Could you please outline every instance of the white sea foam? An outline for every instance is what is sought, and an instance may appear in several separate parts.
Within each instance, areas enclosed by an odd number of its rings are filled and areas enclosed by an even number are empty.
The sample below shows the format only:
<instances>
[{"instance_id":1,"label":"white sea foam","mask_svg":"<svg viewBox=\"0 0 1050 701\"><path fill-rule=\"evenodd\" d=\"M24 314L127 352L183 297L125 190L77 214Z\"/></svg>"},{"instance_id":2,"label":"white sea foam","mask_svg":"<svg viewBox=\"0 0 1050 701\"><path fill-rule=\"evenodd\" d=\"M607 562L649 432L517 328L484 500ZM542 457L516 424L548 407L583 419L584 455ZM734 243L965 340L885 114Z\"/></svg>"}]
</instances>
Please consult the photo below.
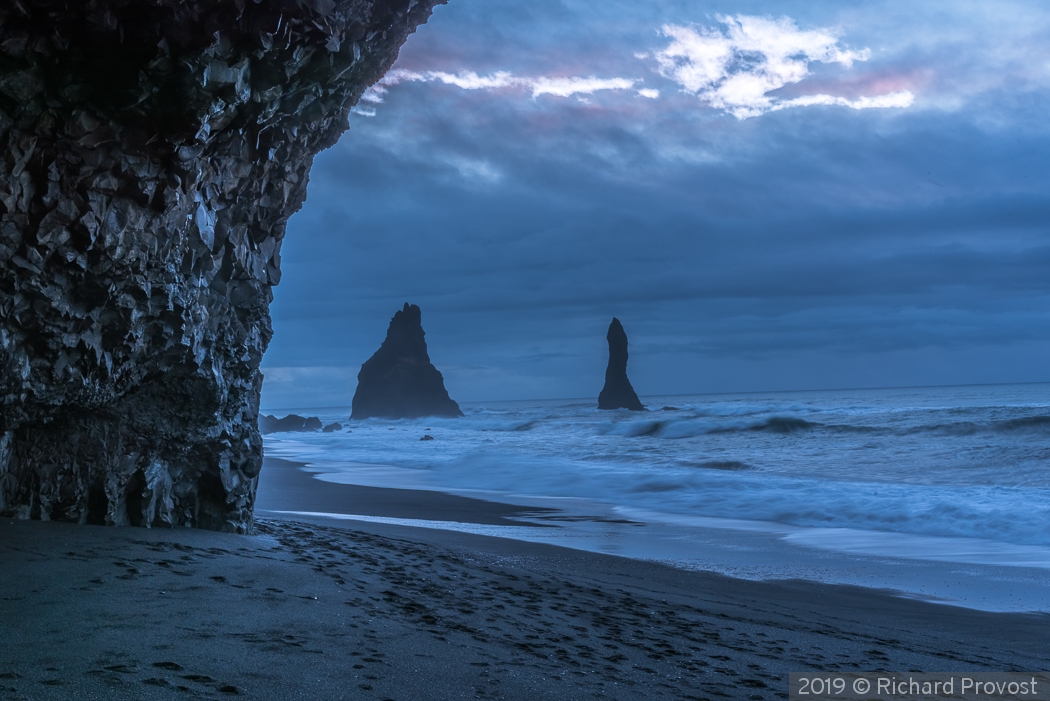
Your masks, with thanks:
<instances>
[{"instance_id":1,"label":"white sea foam","mask_svg":"<svg viewBox=\"0 0 1050 701\"><path fill-rule=\"evenodd\" d=\"M558 534L558 542L593 544L604 553L617 546L634 556L660 550L662 559L733 573L748 566L798 577L800 548L869 557L966 564L977 567L1050 569L1050 385L1010 386L751 395L648 398L649 413L599 411L592 402L508 402L466 407L463 419L375 420L348 423L352 432L267 435L266 454L306 461L327 481L376 486L428 489L527 503L584 501L654 526L641 531L601 525L599 538L583 527ZM756 564L739 562L725 547L715 556L719 539L700 534L762 531L765 549L773 540L796 549ZM297 412L321 415L322 420L347 422L348 409ZM844 575L827 581L855 581Z\"/></svg>"}]
</instances>

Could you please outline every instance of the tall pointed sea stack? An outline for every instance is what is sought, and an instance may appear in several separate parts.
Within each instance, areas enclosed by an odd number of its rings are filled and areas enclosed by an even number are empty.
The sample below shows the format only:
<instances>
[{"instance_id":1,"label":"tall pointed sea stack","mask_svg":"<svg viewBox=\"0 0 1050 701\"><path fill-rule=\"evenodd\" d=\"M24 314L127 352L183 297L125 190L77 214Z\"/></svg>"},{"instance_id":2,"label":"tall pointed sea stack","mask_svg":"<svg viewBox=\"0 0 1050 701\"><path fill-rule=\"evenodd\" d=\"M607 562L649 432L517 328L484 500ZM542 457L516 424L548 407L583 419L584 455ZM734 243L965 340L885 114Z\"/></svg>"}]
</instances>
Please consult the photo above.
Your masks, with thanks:
<instances>
[{"instance_id":1,"label":"tall pointed sea stack","mask_svg":"<svg viewBox=\"0 0 1050 701\"><path fill-rule=\"evenodd\" d=\"M353 399L351 419L364 419L372 417L393 418L413 418L429 416L459 417L463 415L457 403L450 398L443 384L443 377L430 361L421 323L421 312L418 306L405 303L404 308L396 313L390 323L386 338L377 352L363 365L358 377L359 383Z\"/></svg>"},{"instance_id":2,"label":"tall pointed sea stack","mask_svg":"<svg viewBox=\"0 0 1050 701\"><path fill-rule=\"evenodd\" d=\"M609 347L609 360L606 372L605 384L599 396L598 403L598 409L611 410L623 408L640 411L644 409L627 376L628 348L628 339L620 321L614 317L610 325L607 335Z\"/></svg>"},{"instance_id":3,"label":"tall pointed sea stack","mask_svg":"<svg viewBox=\"0 0 1050 701\"><path fill-rule=\"evenodd\" d=\"M304 203L313 155L336 142L361 94L390 68L407 36L428 17L436 0L6 0L0 3L0 515L84 523L183 526L249 531L263 448L257 425L261 385L260 362L272 334L269 307L280 273L280 250L288 218Z\"/></svg>"}]
</instances>

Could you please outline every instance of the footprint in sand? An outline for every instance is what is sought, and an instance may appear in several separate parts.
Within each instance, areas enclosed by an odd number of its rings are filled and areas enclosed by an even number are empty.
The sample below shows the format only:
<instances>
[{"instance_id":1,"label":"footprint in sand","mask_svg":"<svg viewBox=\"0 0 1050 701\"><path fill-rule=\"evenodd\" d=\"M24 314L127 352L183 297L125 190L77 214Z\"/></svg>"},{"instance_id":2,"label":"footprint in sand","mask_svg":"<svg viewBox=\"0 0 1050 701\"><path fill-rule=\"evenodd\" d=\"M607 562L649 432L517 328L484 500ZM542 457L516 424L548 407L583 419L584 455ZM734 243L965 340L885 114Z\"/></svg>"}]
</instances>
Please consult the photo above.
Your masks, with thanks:
<instances>
[{"instance_id":1,"label":"footprint in sand","mask_svg":"<svg viewBox=\"0 0 1050 701\"><path fill-rule=\"evenodd\" d=\"M182 671L184 668L180 665L174 662L166 661L152 663L154 667L171 671Z\"/></svg>"}]
</instances>

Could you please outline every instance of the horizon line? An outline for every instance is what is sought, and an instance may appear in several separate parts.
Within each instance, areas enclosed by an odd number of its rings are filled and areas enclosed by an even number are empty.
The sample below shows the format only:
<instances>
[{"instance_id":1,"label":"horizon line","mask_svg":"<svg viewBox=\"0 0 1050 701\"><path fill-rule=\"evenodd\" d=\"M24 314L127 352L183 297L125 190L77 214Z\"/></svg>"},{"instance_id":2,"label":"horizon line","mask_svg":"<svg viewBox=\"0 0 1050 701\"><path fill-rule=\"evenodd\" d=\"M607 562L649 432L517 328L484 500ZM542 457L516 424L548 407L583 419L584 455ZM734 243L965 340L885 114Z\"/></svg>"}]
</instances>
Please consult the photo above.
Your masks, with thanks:
<instances>
[{"instance_id":1,"label":"horizon line","mask_svg":"<svg viewBox=\"0 0 1050 701\"><path fill-rule=\"evenodd\" d=\"M972 383L917 385L899 385L868 387L850 387L772 390L726 391L716 392L692 392L669 394L638 395L640 399L666 397L736 395L777 394L812 392L863 391L905 389L928 389L962 387L986 387L1020 385L1050 384L1050 380L1035 381L987 383ZM571 402L598 401L596 397L555 397L528 399L492 399L457 402L458 404L471 405L495 402ZM344 409L352 406L351 403L325 406L288 406L266 409L271 412L279 410L302 409L324 410L331 409ZM259 411L261 415L264 411L261 407Z\"/></svg>"}]
</instances>

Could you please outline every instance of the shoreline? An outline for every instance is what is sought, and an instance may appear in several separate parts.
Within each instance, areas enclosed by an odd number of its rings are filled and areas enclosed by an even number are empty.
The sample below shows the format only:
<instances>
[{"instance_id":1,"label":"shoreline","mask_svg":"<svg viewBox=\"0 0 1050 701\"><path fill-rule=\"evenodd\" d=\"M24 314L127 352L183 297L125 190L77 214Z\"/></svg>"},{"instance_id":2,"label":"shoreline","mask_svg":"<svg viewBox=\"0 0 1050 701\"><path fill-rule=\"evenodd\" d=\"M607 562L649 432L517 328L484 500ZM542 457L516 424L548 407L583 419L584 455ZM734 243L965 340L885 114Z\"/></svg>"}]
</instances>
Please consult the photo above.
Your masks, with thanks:
<instances>
[{"instance_id":1,"label":"shoreline","mask_svg":"<svg viewBox=\"0 0 1050 701\"><path fill-rule=\"evenodd\" d=\"M645 513L582 500L515 498L510 503L482 497L460 496L430 490L358 485L353 472L334 472L296 460L267 457L260 485L256 512L269 518L307 520L339 527L362 527L366 523L463 533L553 545L665 564L689 571L715 572L742 581L801 580L825 586L854 586L934 603L992 612L1050 612L1050 569L983 563L973 557L977 548L989 545L979 541L946 543L962 551L963 559L955 560L937 539L903 537L899 534L795 527L771 523ZM925 550L908 552L910 541L921 540Z\"/></svg>"},{"instance_id":2,"label":"shoreline","mask_svg":"<svg viewBox=\"0 0 1050 701\"><path fill-rule=\"evenodd\" d=\"M270 512L288 511L323 512L437 521L460 521L482 525L503 526L520 526L524 520L554 511L543 507L525 507L426 490L342 485L315 480L305 469L308 463L275 457L265 457L255 507L257 511Z\"/></svg>"}]
</instances>

